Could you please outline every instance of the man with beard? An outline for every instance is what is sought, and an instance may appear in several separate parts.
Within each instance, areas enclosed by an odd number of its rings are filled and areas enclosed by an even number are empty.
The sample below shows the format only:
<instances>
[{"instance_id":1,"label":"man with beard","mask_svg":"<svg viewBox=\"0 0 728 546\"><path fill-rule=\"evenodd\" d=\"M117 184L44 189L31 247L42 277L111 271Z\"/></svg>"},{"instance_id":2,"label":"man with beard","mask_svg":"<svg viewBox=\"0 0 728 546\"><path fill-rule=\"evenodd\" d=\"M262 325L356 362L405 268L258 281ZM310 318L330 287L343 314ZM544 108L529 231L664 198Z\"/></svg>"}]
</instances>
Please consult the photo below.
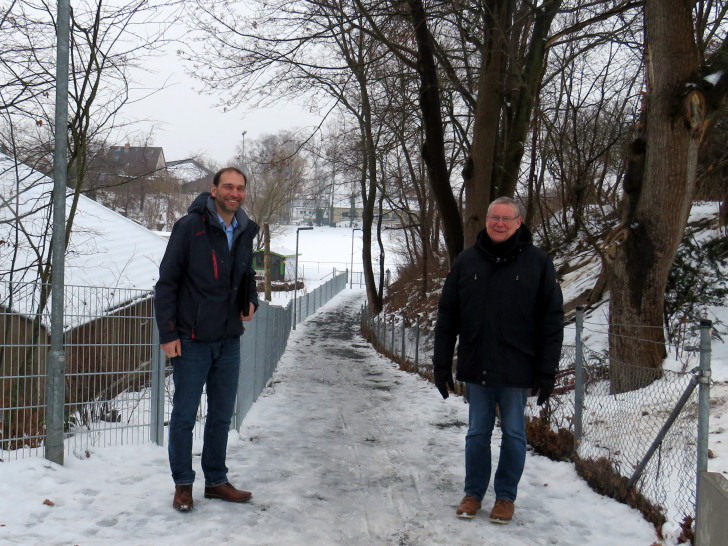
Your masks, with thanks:
<instances>
[{"instance_id":1,"label":"man with beard","mask_svg":"<svg viewBox=\"0 0 728 546\"><path fill-rule=\"evenodd\" d=\"M175 487L173 507L184 513L193 508L192 486L196 475L192 467L192 450L193 430L203 388L206 387L207 409L201 465L205 480L205 497L233 502L246 502L253 496L250 492L238 490L227 479L226 455L227 441L237 390L240 359L240 337L244 331L243 322L251 320L258 305L258 300L252 260L253 241L259 229L258 225L251 221L241 207L245 200L247 180L238 168L228 167L215 174L211 191L200 194L193 202L186 215L175 223L162 261L155 293L155 308L162 350L172 361L174 387L173 406L169 427L169 460Z\"/></svg>"}]
</instances>

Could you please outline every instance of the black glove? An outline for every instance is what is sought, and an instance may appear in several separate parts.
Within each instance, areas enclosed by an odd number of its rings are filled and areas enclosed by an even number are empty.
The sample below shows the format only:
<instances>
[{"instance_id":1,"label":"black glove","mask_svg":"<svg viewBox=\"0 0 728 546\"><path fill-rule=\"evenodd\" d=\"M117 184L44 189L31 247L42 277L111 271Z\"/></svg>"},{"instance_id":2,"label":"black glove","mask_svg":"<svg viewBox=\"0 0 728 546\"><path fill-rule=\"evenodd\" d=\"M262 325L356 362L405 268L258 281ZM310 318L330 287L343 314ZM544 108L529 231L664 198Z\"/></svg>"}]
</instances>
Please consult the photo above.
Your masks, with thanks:
<instances>
[{"instance_id":1,"label":"black glove","mask_svg":"<svg viewBox=\"0 0 728 546\"><path fill-rule=\"evenodd\" d=\"M540 406L546 402L553 392L555 383L555 378L552 376L541 374L536 374L531 393L534 396L538 394L537 403Z\"/></svg>"},{"instance_id":2,"label":"black glove","mask_svg":"<svg viewBox=\"0 0 728 546\"><path fill-rule=\"evenodd\" d=\"M444 399L449 397L448 387L454 391L454 384L452 372L451 370L444 368L436 368L434 371L434 383Z\"/></svg>"}]
</instances>

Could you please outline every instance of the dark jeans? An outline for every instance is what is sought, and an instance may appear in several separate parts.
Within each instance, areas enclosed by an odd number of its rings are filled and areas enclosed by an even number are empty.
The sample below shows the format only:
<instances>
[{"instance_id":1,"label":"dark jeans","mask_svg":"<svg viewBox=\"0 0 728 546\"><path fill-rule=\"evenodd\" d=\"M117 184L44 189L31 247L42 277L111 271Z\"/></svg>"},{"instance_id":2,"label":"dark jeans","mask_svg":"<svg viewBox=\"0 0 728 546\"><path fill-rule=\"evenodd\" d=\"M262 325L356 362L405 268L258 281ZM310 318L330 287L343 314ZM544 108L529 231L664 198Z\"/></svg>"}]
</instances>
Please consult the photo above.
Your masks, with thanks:
<instances>
[{"instance_id":1,"label":"dark jeans","mask_svg":"<svg viewBox=\"0 0 728 546\"><path fill-rule=\"evenodd\" d=\"M228 338L217 342L199 342L188 340L181 340L181 356L172 358L174 386L173 408L169 426L169 457L173 480L176 485L188 485L194 483L195 473L192 468L192 453L193 431L203 388L206 384L207 404L208 408L204 432L204 441L201 462L206 486L216 486L227 482L226 452L228 435L236 398L240 360L240 338Z\"/></svg>"},{"instance_id":2,"label":"dark jeans","mask_svg":"<svg viewBox=\"0 0 728 546\"><path fill-rule=\"evenodd\" d=\"M515 501L519 482L524 468L526 453L525 419L524 415L528 392L526 388L502 387L488 387L472 383L466 383L466 390L469 406L469 426L466 438L465 454L466 462L465 493L482 500L489 484L491 472L491 436L495 423L497 402L500 412L502 437L498 464L494 479L495 498Z\"/></svg>"}]
</instances>

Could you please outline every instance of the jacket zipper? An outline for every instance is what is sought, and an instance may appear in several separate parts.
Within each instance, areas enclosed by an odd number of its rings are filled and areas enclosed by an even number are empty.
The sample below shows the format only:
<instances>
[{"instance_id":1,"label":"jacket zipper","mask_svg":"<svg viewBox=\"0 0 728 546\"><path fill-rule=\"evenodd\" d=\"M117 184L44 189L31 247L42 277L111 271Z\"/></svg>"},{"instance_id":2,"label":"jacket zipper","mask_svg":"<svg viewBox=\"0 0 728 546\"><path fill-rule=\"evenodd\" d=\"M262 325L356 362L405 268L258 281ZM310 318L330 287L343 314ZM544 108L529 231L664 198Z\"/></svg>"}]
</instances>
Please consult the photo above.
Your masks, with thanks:
<instances>
[{"instance_id":1,"label":"jacket zipper","mask_svg":"<svg viewBox=\"0 0 728 546\"><path fill-rule=\"evenodd\" d=\"M212 254L214 272L214 276L215 280L218 280L218 265L215 251L213 249Z\"/></svg>"}]
</instances>

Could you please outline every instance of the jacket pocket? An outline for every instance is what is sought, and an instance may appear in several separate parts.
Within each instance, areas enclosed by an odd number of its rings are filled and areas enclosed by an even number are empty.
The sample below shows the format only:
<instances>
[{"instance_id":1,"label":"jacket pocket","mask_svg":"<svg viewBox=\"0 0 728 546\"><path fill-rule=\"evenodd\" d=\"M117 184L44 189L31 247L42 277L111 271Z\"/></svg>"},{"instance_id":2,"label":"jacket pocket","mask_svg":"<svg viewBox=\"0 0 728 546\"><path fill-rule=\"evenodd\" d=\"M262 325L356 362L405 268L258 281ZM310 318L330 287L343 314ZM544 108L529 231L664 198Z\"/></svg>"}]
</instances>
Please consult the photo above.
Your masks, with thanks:
<instances>
[{"instance_id":1,"label":"jacket pocket","mask_svg":"<svg viewBox=\"0 0 728 546\"><path fill-rule=\"evenodd\" d=\"M226 329L228 303L226 299L216 297L214 298L206 298L201 301L197 309L196 317L191 334L192 338L198 341L215 341L224 337Z\"/></svg>"},{"instance_id":2,"label":"jacket pocket","mask_svg":"<svg viewBox=\"0 0 728 546\"><path fill-rule=\"evenodd\" d=\"M475 332L472 332L464 336L460 336L457 349L457 372L459 377L464 380L472 379L476 377L478 371L482 366L482 356L483 348L482 337Z\"/></svg>"}]
</instances>

